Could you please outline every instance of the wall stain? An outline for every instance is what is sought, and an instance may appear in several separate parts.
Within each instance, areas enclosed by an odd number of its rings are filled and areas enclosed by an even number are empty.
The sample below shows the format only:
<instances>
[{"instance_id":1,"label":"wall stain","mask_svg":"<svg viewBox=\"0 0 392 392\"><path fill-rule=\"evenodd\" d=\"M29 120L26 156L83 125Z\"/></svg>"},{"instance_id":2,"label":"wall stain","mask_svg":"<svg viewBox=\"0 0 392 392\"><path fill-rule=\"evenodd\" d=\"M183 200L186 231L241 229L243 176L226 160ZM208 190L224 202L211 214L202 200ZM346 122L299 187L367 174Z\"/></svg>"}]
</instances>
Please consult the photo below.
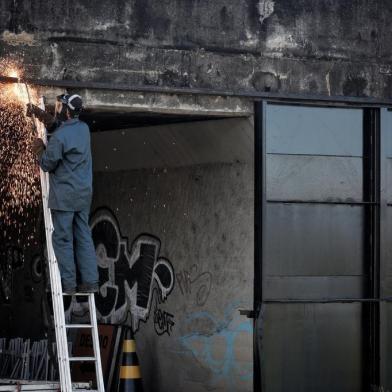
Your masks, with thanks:
<instances>
[{"instance_id":1,"label":"wall stain","mask_svg":"<svg viewBox=\"0 0 392 392\"><path fill-rule=\"evenodd\" d=\"M275 2L271 0L259 0L257 6L259 17L260 25L263 25L264 21L272 15L274 11Z\"/></svg>"},{"instance_id":2,"label":"wall stain","mask_svg":"<svg viewBox=\"0 0 392 392\"><path fill-rule=\"evenodd\" d=\"M210 335L201 333L200 330L195 328L194 331L182 336L179 339L183 347L194 356L197 361L204 367L208 368L212 373L212 378L208 380L208 388L212 389L218 385L225 384L225 390L230 391L238 390L238 382L250 382L253 377L253 367L252 358L248 361L239 360L236 354L236 349L241 342L238 337L243 334L249 335L253 334L253 328L250 320L238 321L233 320L233 314L238 306L238 304L232 304L226 308L223 320L218 320L214 315L207 311L196 312L189 315L184 321L184 326L192 328L193 326L198 325L200 320L204 320L212 325L214 330ZM215 350L217 347L221 347L222 351Z\"/></svg>"},{"instance_id":3,"label":"wall stain","mask_svg":"<svg viewBox=\"0 0 392 392\"><path fill-rule=\"evenodd\" d=\"M367 96L365 92L368 83L366 79L362 77L349 75L343 84L343 94L347 96L354 96L363 97Z\"/></svg>"}]
</instances>

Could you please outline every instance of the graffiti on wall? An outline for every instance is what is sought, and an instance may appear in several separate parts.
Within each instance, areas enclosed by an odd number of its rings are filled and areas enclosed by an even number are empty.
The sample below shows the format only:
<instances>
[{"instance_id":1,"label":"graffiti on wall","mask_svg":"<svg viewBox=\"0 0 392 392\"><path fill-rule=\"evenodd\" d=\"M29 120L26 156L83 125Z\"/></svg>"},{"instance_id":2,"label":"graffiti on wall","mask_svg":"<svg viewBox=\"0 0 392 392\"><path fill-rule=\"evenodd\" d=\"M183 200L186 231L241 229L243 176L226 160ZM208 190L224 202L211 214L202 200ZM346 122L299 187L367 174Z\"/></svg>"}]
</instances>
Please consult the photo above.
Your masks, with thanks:
<instances>
[{"instance_id":1,"label":"graffiti on wall","mask_svg":"<svg viewBox=\"0 0 392 392\"><path fill-rule=\"evenodd\" d=\"M232 304L226 308L223 319L218 319L211 313L207 311L194 312L186 317L183 328L187 328L190 332L180 338L180 342L185 349L198 361L203 368L208 368L211 372L213 376L208 381L208 389L213 389L218 385L225 384L225 390L238 390L238 385L242 382L249 383L253 376L253 363L251 354L248 358L242 358L237 354L241 352L242 345L252 339L253 329L252 324L250 320L243 320L233 317L239 306L238 304ZM200 329L193 327L200 325L210 325L212 330L207 333L201 333Z\"/></svg>"},{"instance_id":2,"label":"graffiti on wall","mask_svg":"<svg viewBox=\"0 0 392 392\"><path fill-rule=\"evenodd\" d=\"M207 301L209 297L211 291L212 281L212 274L208 271L200 272L197 264L193 264L189 270L182 270L176 274L177 283L182 295L194 295L196 305L203 306Z\"/></svg>"},{"instance_id":3,"label":"graffiti on wall","mask_svg":"<svg viewBox=\"0 0 392 392\"><path fill-rule=\"evenodd\" d=\"M11 300L13 292L13 286L12 284L14 271L23 267L24 265L24 256L22 251L19 247L13 246L8 246L1 249L0 252L0 297L2 302L8 302Z\"/></svg>"},{"instance_id":4,"label":"graffiti on wall","mask_svg":"<svg viewBox=\"0 0 392 392\"><path fill-rule=\"evenodd\" d=\"M174 315L168 312L163 310L159 307L160 303L158 296L155 301L154 316L154 328L157 335L160 336L166 334L170 336L170 335L175 324L174 319Z\"/></svg>"},{"instance_id":5,"label":"graffiti on wall","mask_svg":"<svg viewBox=\"0 0 392 392\"><path fill-rule=\"evenodd\" d=\"M141 234L135 239L130 247L127 238L122 236L117 219L109 209L103 208L96 211L91 218L91 226L98 262L100 289L96 297L96 304L98 317L101 322L117 324L126 322L130 318L134 333L138 330L141 321L147 321L151 311L154 296L163 303L173 290L175 279L173 267L169 260L160 256L161 243L158 237L148 234ZM78 303L76 299L72 311L78 312Z\"/></svg>"}]
</instances>

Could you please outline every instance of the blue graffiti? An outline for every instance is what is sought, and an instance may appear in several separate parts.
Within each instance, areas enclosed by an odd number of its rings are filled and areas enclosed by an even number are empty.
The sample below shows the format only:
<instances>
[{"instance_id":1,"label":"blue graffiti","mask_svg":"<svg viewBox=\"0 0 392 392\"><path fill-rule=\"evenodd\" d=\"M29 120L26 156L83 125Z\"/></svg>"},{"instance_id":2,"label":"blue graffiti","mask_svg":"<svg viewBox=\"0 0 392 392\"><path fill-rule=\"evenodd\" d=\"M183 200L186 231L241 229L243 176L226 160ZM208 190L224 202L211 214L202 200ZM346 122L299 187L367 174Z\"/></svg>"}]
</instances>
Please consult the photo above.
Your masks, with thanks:
<instances>
[{"instance_id":1,"label":"blue graffiti","mask_svg":"<svg viewBox=\"0 0 392 392\"><path fill-rule=\"evenodd\" d=\"M224 319L218 320L210 313L205 311L193 313L186 318L185 325L196 325L195 323L199 321L207 322L214 327L212 335L201 334L199 330L180 337L180 341L184 347L188 349L202 365L210 369L213 374L213 378L209 381L213 384L224 381L228 384L226 390L236 390L236 382L248 382L252 380L253 374L253 365L251 359L248 361L239 361L236 356L236 349L237 339L241 333L249 334L250 336L253 332L253 328L250 320L235 322L232 317L235 306L231 306L226 309ZM221 358L217 358L217 356L214 352L214 342L224 342Z\"/></svg>"}]
</instances>

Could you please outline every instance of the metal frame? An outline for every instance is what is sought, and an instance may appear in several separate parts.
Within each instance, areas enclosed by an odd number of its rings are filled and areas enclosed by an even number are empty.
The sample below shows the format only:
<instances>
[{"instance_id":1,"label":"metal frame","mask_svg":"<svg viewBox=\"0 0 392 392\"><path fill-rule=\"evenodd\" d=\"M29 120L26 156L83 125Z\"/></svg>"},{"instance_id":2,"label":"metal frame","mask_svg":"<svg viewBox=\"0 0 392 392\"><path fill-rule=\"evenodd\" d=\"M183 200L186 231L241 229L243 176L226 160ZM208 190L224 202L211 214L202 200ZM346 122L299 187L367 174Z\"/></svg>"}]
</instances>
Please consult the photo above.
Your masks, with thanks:
<instances>
[{"instance_id":1,"label":"metal frame","mask_svg":"<svg viewBox=\"0 0 392 392\"><path fill-rule=\"evenodd\" d=\"M379 109L364 109L363 124L363 194L364 200L368 201L372 204L365 207L364 228L364 270L367 271L368 277L366 291L366 296L377 300L366 305L364 305L362 322L363 326L363 354L368 365L363 373L363 384L367 390L380 385L380 273L379 243L380 229L380 196L380 130Z\"/></svg>"},{"instance_id":2,"label":"metal frame","mask_svg":"<svg viewBox=\"0 0 392 392\"><path fill-rule=\"evenodd\" d=\"M254 272L255 276L254 281L254 370L253 391L262 391L262 350L263 322L262 317L263 295L263 265L262 261L263 257L263 247L265 230L263 230L265 217L265 212L266 196L265 191L266 187L265 164L265 123L266 101L255 102L254 107L255 151L254 152L255 156L254 175L255 190L254 199L255 238L254 245Z\"/></svg>"},{"instance_id":3,"label":"metal frame","mask_svg":"<svg viewBox=\"0 0 392 392\"><path fill-rule=\"evenodd\" d=\"M379 284L380 288L380 293L383 297L383 279L387 274L387 261L389 257L386 244L390 244L390 242L387 218L387 210L391 205L388 201L387 189L386 184L389 182L387 176L387 167L386 163L387 159L387 145L391 142L389 130L392 124L389 121L388 110L383 107L380 111L380 115L379 119L380 123L380 171L381 175L380 180L380 204L379 208L380 224L380 233L379 237L380 251L380 266L379 264L380 278ZM383 321L384 314L381 310L382 303L381 302L379 307L380 315L380 336L379 343L381 343L384 334L387 333L387 325ZM382 382L385 379L389 370L386 366L380 366L380 378ZM381 360L387 352L387 347L380 345L379 350Z\"/></svg>"},{"instance_id":4,"label":"metal frame","mask_svg":"<svg viewBox=\"0 0 392 392\"><path fill-rule=\"evenodd\" d=\"M373 101L365 99L361 100L341 99L337 100L333 97L312 100L312 96L299 99L287 97L283 99L270 99L255 103L255 248L254 312L255 317L254 378L254 391L263 391L262 368L262 342L263 304L274 303L362 303L364 309L362 322L364 334L363 339L364 344L363 351L365 363L369 364L368 371L363 372L363 390L369 391L371 387L380 385L381 372L380 367L381 354L380 349L381 330L380 325L380 304L384 302L392 302L392 297L382 297L380 290L380 278L381 266L380 251L384 252L381 231L381 225L385 224L381 214L387 203L381 203L380 197L385 198L380 175L385 175L385 170L381 157L386 155L381 153L381 149L385 149L381 142L383 136L380 122L380 109L389 105L381 102L375 105ZM302 106L335 107L348 107L362 109L364 114L363 129L363 181L364 185L363 194L363 202L349 203L341 203L327 202L327 204L348 204L363 205L365 213L364 248L364 266L368 276L365 292L366 298L336 298L317 300L287 299L267 299L263 294L263 248L265 227L266 191L265 179L266 175L266 148L265 144L266 132L266 107L267 103ZM275 200L268 200L268 203L283 202ZM308 204L318 204L319 202L301 202ZM301 201L292 200L287 202L296 203Z\"/></svg>"}]
</instances>

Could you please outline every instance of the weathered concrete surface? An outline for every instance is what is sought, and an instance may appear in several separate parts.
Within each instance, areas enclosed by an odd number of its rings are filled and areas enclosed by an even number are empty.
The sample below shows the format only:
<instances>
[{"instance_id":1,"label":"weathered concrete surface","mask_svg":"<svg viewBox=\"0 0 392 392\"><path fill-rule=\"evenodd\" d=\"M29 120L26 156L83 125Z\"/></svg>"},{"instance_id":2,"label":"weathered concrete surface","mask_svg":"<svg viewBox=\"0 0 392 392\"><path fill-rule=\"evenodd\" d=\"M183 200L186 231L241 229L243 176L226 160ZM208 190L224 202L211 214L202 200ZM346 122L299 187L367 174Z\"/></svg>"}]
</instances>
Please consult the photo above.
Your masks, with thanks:
<instances>
[{"instance_id":1,"label":"weathered concrete surface","mask_svg":"<svg viewBox=\"0 0 392 392\"><path fill-rule=\"evenodd\" d=\"M243 163L252 164L254 149L253 141L254 137L253 122L251 118L208 121L149 127L101 132L93 135L92 140L92 150L94 158L94 170L100 172L113 172L139 169L170 168L217 163Z\"/></svg>"},{"instance_id":2,"label":"weathered concrete surface","mask_svg":"<svg viewBox=\"0 0 392 392\"><path fill-rule=\"evenodd\" d=\"M159 256L170 260L175 278L174 288L163 302L157 285L151 291L151 305L146 307L147 317L146 322L141 321L136 334L137 347L147 391L163 392L168 391L251 391L253 383L253 328L251 320L239 314L239 309L251 309L253 302L253 257L252 166L241 164L211 164L205 165L163 170L146 170L100 173L95 174L95 198L93 211L97 208L109 209L117 219L121 234L127 238L130 253L138 237L143 233L158 238L161 244ZM126 304L123 310L105 312L107 322L118 322L125 319L127 311L132 312L132 304L138 289L133 292L125 290ZM129 283L119 277L115 280L101 281L102 293L105 285L119 291ZM117 261L114 265L114 275L121 274L123 266ZM103 259L100 265L105 267L111 263ZM106 296L96 300L108 303ZM126 321L132 326L133 315ZM140 276L139 285L144 277Z\"/></svg>"},{"instance_id":3,"label":"weathered concrete surface","mask_svg":"<svg viewBox=\"0 0 392 392\"><path fill-rule=\"evenodd\" d=\"M86 107L95 111L105 112L138 112L153 113L189 115L228 116L248 116L253 114L253 103L248 99L236 97L224 97L220 96L165 94L145 92L120 91L92 89L73 89L68 91L82 96ZM58 95L64 93L64 89L51 87L41 87L37 86L37 95L46 97L47 103L52 105Z\"/></svg>"},{"instance_id":4,"label":"weathered concrete surface","mask_svg":"<svg viewBox=\"0 0 392 392\"><path fill-rule=\"evenodd\" d=\"M317 0L249 0L238 2L234 0L198 1L171 1L149 0L84 2L0 0L0 56L12 56L24 64L30 76L49 78L120 83L124 82L136 85L188 87L254 91L274 91L331 95L367 96L392 98L392 45L389 38L392 3L388 0L330 0L321 2Z\"/></svg>"}]
</instances>

